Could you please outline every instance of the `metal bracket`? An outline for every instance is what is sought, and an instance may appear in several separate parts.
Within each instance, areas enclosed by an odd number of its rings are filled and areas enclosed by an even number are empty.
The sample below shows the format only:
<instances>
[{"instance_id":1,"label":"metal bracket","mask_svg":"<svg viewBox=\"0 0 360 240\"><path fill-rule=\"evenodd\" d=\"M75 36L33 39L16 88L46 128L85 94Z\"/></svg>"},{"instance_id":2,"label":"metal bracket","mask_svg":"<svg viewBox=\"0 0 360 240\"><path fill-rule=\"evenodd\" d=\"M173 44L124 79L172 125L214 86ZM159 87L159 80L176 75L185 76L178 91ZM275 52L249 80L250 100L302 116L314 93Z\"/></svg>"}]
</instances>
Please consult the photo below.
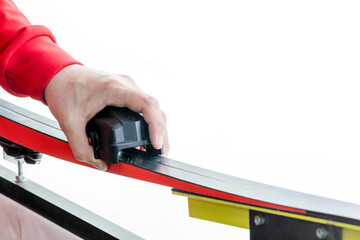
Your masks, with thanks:
<instances>
[{"instance_id":1,"label":"metal bracket","mask_svg":"<svg viewBox=\"0 0 360 240\"><path fill-rule=\"evenodd\" d=\"M342 229L337 227L296 219L260 212L254 211L250 211L250 240L342 240Z\"/></svg>"},{"instance_id":2,"label":"metal bracket","mask_svg":"<svg viewBox=\"0 0 360 240\"><path fill-rule=\"evenodd\" d=\"M20 183L25 181L26 179L25 174L24 176L23 165L24 163L33 164L39 164L41 160L42 156L42 153L37 152L10 141L4 138L0 137L0 144L3 148L3 157L4 159L13 163L17 164L18 168L18 174L16 177L16 182Z\"/></svg>"}]
</instances>

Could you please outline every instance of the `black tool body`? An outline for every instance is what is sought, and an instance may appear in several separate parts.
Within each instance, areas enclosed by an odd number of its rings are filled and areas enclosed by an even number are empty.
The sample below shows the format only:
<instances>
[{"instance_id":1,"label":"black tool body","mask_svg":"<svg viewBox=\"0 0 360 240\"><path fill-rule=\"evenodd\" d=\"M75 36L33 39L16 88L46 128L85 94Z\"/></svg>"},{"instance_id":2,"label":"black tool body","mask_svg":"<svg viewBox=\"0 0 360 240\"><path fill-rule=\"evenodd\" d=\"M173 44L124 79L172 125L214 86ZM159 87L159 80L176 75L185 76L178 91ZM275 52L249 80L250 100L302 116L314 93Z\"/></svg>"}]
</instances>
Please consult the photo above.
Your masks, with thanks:
<instances>
[{"instance_id":1,"label":"black tool body","mask_svg":"<svg viewBox=\"0 0 360 240\"><path fill-rule=\"evenodd\" d=\"M156 155L163 154L163 149L155 149L151 144L149 134L148 126L141 114L134 112L127 108L123 108L109 106L105 108L87 123L87 134L89 139L89 143L93 146L95 158L100 159L113 164L117 164L121 158L122 150L125 149L141 146L145 147L147 154L152 155Z\"/></svg>"}]
</instances>

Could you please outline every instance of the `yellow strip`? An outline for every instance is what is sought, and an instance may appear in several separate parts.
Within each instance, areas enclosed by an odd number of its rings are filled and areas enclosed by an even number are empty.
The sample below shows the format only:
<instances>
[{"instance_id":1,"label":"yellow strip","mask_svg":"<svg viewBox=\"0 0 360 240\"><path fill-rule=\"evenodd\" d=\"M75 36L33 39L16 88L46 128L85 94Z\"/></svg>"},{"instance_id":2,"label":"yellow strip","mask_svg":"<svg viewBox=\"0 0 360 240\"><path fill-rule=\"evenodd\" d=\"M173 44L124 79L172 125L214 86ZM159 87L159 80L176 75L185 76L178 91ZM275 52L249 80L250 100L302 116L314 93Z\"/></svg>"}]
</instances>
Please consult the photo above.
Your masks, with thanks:
<instances>
[{"instance_id":1,"label":"yellow strip","mask_svg":"<svg viewBox=\"0 0 360 240\"><path fill-rule=\"evenodd\" d=\"M222 213L222 208L216 205L228 206L226 211L227 215L231 215L231 211L235 211L236 215L232 217L215 217L215 221L218 222L216 219L221 219L225 218L232 219L230 225L242 227L248 229L248 225L241 223L237 226L234 220L238 216L246 219L246 215L237 209L240 208L240 209L253 210L277 215L307 221L334 226L349 230L353 230L346 233L351 237L345 240L350 240L354 239L359 240L360 238L351 238L355 234L359 234L360 230L360 226L329 220L286 212L247 205L236 203L200 196L174 191L172 191L173 194L188 197L189 199L189 211L191 216L193 211L197 211L193 215L199 216L199 218L204 219L200 216L206 217L205 221L206 220L214 221L214 220L211 220L211 216ZM207 209L204 209L205 212L201 213L201 208L198 210L194 210L199 205L207 203ZM191 206L190 203L192 203L191 199L200 201L195 203L197 205ZM213 206L213 213L209 214L205 211L210 211ZM240 221L242 222L246 220L245 219ZM219 208L219 211L215 210ZM246 221L249 221L248 217Z\"/></svg>"},{"instance_id":2,"label":"yellow strip","mask_svg":"<svg viewBox=\"0 0 360 240\"><path fill-rule=\"evenodd\" d=\"M209 202L201 200L196 199L188 198L189 208L189 213L190 217L197 218L201 219L215 222L225 224L242 228L249 229L249 210L244 208L235 208L231 206L220 204L216 204Z\"/></svg>"},{"instance_id":3,"label":"yellow strip","mask_svg":"<svg viewBox=\"0 0 360 240\"><path fill-rule=\"evenodd\" d=\"M360 238L360 232L358 231L351 230L347 229L343 229L343 235L342 240L359 240Z\"/></svg>"}]
</instances>

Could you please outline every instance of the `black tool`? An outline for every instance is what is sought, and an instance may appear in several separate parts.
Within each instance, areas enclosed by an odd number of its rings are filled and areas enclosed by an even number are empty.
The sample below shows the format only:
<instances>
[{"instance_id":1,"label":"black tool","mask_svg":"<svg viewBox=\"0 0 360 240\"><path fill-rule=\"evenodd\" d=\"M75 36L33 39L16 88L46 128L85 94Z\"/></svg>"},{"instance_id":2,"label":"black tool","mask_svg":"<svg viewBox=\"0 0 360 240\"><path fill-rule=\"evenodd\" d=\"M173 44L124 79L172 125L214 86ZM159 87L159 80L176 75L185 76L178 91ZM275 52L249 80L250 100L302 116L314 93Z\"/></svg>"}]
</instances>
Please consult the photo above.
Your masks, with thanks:
<instances>
[{"instance_id":1,"label":"black tool","mask_svg":"<svg viewBox=\"0 0 360 240\"><path fill-rule=\"evenodd\" d=\"M163 154L163 148L159 149L155 149L151 144L149 137L149 133L148 126L141 114L134 112L127 108L124 108L108 106L101 111L87 123L87 134L89 139L89 143L93 146L95 158L97 159L101 159L109 163L117 164L121 158L122 150L135 147L142 146L146 149L146 153L150 155L159 155Z\"/></svg>"}]
</instances>

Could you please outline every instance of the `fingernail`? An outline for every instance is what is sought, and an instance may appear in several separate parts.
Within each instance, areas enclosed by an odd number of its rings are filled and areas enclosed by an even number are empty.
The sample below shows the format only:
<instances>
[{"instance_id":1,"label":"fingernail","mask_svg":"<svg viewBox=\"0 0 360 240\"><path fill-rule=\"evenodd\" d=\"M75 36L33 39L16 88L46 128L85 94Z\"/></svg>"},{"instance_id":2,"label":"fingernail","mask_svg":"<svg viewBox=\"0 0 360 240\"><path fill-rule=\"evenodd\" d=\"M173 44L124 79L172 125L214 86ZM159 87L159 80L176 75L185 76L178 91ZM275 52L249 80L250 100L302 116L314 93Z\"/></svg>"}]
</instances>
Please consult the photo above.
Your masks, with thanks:
<instances>
[{"instance_id":1,"label":"fingernail","mask_svg":"<svg viewBox=\"0 0 360 240\"><path fill-rule=\"evenodd\" d=\"M107 165L103 165L101 170L103 171L107 171L108 167Z\"/></svg>"},{"instance_id":2,"label":"fingernail","mask_svg":"<svg viewBox=\"0 0 360 240\"><path fill-rule=\"evenodd\" d=\"M159 136L156 140L156 141L155 145L156 144L155 148L158 149L160 149L163 145L163 139L160 137Z\"/></svg>"},{"instance_id":3,"label":"fingernail","mask_svg":"<svg viewBox=\"0 0 360 240\"><path fill-rule=\"evenodd\" d=\"M103 163L98 163L98 165L97 163L95 167L99 170L104 171L106 171L108 168L107 164Z\"/></svg>"}]
</instances>

